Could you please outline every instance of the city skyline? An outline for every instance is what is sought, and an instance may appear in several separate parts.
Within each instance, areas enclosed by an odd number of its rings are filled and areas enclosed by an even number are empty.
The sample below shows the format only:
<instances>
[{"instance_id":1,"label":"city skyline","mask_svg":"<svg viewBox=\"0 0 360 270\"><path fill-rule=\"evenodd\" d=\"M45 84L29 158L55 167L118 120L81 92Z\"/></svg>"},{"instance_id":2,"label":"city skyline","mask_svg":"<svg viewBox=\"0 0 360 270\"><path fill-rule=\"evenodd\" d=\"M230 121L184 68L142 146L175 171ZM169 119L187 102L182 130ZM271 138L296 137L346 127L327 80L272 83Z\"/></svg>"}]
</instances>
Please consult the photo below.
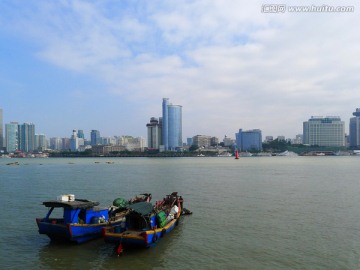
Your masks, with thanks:
<instances>
[{"instance_id":1,"label":"city skyline","mask_svg":"<svg viewBox=\"0 0 360 270\"><path fill-rule=\"evenodd\" d=\"M2 11L0 33L1 54L0 71L0 106L3 110L3 122L35 123L38 131L50 137L70 137L72 129L81 129L86 131L99 130L103 136L126 135L146 137L148 119L162 114L157 102L166 96L183 106L183 139L199 134L210 135L222 138L226 135L233 138L238 130L261 129L263 135L293 137L302 132L302 123L311 116L322 115L337 115L345 122L346 133L349 134L349 121L355 108L360 107L359 75L360 67L354 56L360 55L360 34L358 30L360 5L357 0L340 4L355 7L351 12L298 12L268 13L263 7L268 1L217 1L207 2L199 1L172 3L161 1L142 2L112 1L66 1L62 2L40 1L1 1L0 7ZM329 0L325 5L338 6L338 1ZM312 5L315 3L305 0L300 5Z\"/></svg>"}]
</instances>

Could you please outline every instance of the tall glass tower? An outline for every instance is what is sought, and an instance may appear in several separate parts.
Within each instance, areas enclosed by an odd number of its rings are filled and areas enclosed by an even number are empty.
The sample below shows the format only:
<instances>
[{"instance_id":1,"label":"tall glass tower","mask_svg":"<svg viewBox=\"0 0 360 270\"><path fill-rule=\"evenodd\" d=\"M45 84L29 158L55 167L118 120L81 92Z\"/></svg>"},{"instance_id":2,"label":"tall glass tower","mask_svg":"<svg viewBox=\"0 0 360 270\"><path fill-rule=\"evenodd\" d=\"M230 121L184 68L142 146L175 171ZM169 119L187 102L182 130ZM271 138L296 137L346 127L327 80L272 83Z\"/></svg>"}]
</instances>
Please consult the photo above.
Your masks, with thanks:
<instances>
[{"instance_id":1,"label":"tall glass tower","mask_svg":"<svg viewBox=\"0 0 360 270\"><path fill-rule=\"evenodd\" d=\"M350 142L350 146L353 147L359 147L360 145L360 108L357 108L355 112L353 113L354 117L350 118L349 130Z\"/></svg>"},{"instance_id":2,"label":"tall glass tower","mask_svg":"<svg viewBox=\"0 0 360 270\"><path fill-rule=\"evenodd\" d=\"M0 147L1 149L4 145L3 141L4 137L3 130L3 111L0 107Z\"/></svg>"},{"instance_id":3,"label":"tall glass tower","mask_svg":"<svg viewBox=\"0 0 360 270\"><path fill-rule=\"evenodd\" d=\"M91 130L90 134L91 140L91 145L99 145L101 143L100 132L101 131L95 130Z\"/></svg>"},{"instance_id":4,"label":"tall glass tower","mask_svg":"<svg viewBox=\"0 0 360 270\"><path fill-rule=\"evenodd\" d=\"M162 109L162 140L164 147L164 151L175 151L177 148L182 147L182 106L178 105L174 105L170 104L168 98L163 98Z\"/></svg>"},{"instance_id":5,"label":"tall glass tower","mask_svg":"<svg viewBox=\"0 0 360 270\"><path fill-rule=\"evenodd\" d=\"M34 150L35 150L35 125L32 123L25 123L21 125L19 125L19 130L18 134L19 140L18 139L19 145L19 150L23 151L24 152L30 152Z\"/></svg>"},{"instance_id":6,"label":"tall glass tower","mask_svg":"<svg viewBox=\"0 0 360 270\"><path fill-rule=\"evenodd\" d=\"M18 150L18 132L19 126L17 122L12 122L10 123L5 125L5 134L6 150L8 153L12 153Z\"/></svg>"}]
</instances>

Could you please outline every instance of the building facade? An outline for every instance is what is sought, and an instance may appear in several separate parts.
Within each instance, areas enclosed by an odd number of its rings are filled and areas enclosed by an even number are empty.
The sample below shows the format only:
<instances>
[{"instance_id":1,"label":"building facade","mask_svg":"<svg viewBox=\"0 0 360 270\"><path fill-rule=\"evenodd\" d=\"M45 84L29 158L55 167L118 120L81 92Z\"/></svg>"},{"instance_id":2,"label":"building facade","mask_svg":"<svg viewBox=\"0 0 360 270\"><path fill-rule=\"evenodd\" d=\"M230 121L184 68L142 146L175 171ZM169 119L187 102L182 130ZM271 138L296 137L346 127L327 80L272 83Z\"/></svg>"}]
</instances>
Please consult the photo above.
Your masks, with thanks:
<instances>
[{"instance_id":1,"label":"building facade","mask_svg":"<svg viewBox=\"0 0 360 270\"><path fill-rule=\"evenodd\" d=\"M194 146L199 147L204 147L206 148L211 146L211 136L201 135L197 135L192 138L193 144Z\"/></svg>"},{"instance_id":2,"label":"building facade","mask_svg":"<svg viewBox=\"0 0 360 270\"><path fill-rule=\"evenodd\" d=\"M261 130L257 129L250 130L246 131L244 131L241 129L239 129L239 132L235 134L236 138L236 143L238 150L243 151L262 151L262 134Z\"/></svg>"},{"instance_id":3,"label":"building facade","mask_svg":"<svg viewBox=\"0 0 360 270\"><path fill-rule=\"evenodd\" d=\"M0 107L0 150L4 145L4 140L3 125L3 111Z\"/></svg>"},{"instance_id":4,"label":"building facade","mask_svg":"<svg viewBox=\"0 0 360 270\"><path fill-rule=\"evenodd\" d=\"M174 151L178 148L182 147L182 106L178 105L174 105L170 104L168 98L163 98L162 109L162 141L165 151Z\"/></svg>"},{"instance_id":5,"label":"building facade","mask_svg":"<svg viewBox=\"0 0 360 270\"><path fill-rule=\"evenodd\" d=\"M77 130L73 130L70 140L70 149L72 152L77 151L78 151L79 147L79 139L77 135Z\"/></svg>"},{"instance_id":6,"label":"building facade","mask_svg":"<svg viewBox=\"0 0 360 270\"><path fill-rule=\"evenodd\" d=\"M25 152L30 152L35 150L35 125L32 123L26 123L19 125L18 137L19 149L20 151Z\"/></svg>"},{"instance_id":7,"label":"building facade","mask_svg":"<svg viewBox=\"0 0 360 270\"><path fill-rule=\"evenodd\" d=\"M35 150L39 151L43 151L47 149L47 143L46 136L43 134L35 134Z\"/></svg>"},{"instance_id":8,"label":"building facade","mask_svg":"<svg viewBox=\"0 0 360 270\"><path fill-rule=\"evenodd\" d=\"M77 137L81 139L85 139L84 135L84 131L82 130L78 130L77 133Z\"/></svg>"},{"instance_id":9,"label":"building facade","mask_svg":"<svg viewBox=\"0 0 360 270\"><path fill-rule=\"evenodd\" d=\"M360 147L360 108L357 108L355 112L353 113L354 117L350 118L349 129L349 146L352 147Z\"/></svg>"},{"instance_id":10,"label":"building facade","mask_svg":"<svg viewBox=\"0 0 360 270\"><path fill-rule=\"evenodd\" d=\"M91 145L93 146L95 145L99 145L101 142L100 131L96 130L91 130L90 135L91 141Z\"/></svg>"},{"instance_id":11,"label":"building facade","mask_svg":"<svg viewBox=\"0 0 360 270\"><path fill-rule=\"evenodd\" d=\"M16 122L12 122L10 123L5 125L5 143L6 151L9 153L13 153L19 150L18 140L18 136L19 124Z\"/></svg>"},{"instance_id":12,"label":"building facade","mask_svg":"<svg viewBox=\"0 0 360 270\"><path fill-rule=\"evenodd\" d=\"M336 147L341 147L345 146L345 123L337 116L328 116L324 117L320 116L313 116L307 121L303 122L303 143L309 145L325 146Z\"/></svg>"},{"instance_id":13,"label":"building facade","mask_svg":"<svg viewBox=\"0 0 360 270\"><path fill-rule=\"evenodd\" d=\"M62 139L58 137L54 137L50 138L50 149L54 150L58 150L58 151L63 149L62 146Z\"/></svg>"},{"instance_id":14,"label":"building facade","mask_svg":"<svg viewBox=\"0 0 360 270\"><path fill-rule=\"evenodd\" d=\"M147 124L147 145L148 149L159 149L159 148L162 143L162 118L158 119L154 117L153 116L150 120L150 123Z\"/></svg>"}]
</instances>

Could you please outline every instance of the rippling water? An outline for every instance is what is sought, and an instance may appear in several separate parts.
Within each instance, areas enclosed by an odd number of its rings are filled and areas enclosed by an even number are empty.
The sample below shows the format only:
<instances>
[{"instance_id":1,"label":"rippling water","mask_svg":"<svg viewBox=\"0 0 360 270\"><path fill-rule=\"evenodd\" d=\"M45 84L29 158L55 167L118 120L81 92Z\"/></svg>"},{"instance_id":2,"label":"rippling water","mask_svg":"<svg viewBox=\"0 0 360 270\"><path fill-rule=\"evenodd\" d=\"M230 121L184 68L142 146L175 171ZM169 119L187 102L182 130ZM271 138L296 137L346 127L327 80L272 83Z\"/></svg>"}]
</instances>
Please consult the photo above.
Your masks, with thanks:
<instances>
[{"instance_id":1,"label":"rippling water","mask_svg":"<svg viewBox=\"0 0 360 270\"><path fill-rule=\"evenodd\" d=\"M89 159L18 159L20 166L6 166L15 159L0 159L0 201L2 212L0 236L0 269L216 269L360 269L360 184L359 169L360 157L253 157L236 160L232 158L145 158ZM117 197L128 198L140 193L151 192L154 201L173 191L177 191L185 198L185 207L193 211L193 215L183 217L178 227L150 249L138 250L126 250L122 257L113 256L113 246L100 239L80 245L51 244L46 236L38 234L35 218L46 215L46 208L41 205L42 201L54 199L57 195L71 193L80 198L100 201L103 206L109 205ZM115 164L106 164L111 160Z\"/></svg>"}]
</instances>

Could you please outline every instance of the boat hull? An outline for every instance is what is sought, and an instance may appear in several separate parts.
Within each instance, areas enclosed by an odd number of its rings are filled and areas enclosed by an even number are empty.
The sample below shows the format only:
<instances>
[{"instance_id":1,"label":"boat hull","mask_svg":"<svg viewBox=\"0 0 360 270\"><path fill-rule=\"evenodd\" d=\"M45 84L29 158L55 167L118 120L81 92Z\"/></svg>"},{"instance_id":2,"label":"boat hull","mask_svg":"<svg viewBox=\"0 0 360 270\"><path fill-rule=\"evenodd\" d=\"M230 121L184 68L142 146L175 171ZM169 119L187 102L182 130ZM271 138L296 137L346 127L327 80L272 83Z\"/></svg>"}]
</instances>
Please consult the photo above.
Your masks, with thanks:
<instances>
[{"instance_id":1,"label":"boat hull","mask_svg":"<svg viewBox=\"0 0 360 270\"><path fill-rule=\"evenodd\" d=\"M105 241L110 243L121 244L125 246L142 247L146 248L154 245L166 234L173 230L177 225L179 221L179 218L174 219L162 228L158 228L153 230L138 231L132 230L128 230L122 231L117 228L117 226L113 227L107 227L103 229L103 236Z\"/></svg>"},{"instance_id":2,"label":"boat hull","mask_svg":"<svg viewBox=\"0 0 360 270\"><path fill-rule=\"evenodd\" d=\"M52 241L66 241L77 243L82 243L94 239L102 237L102 229L107 226L119 226L123 221L115 222L110 225L108 223L92 224L71 224L73 223L65 224L59 224L53 220L51 220L48 222L44 221L44 219L37 218L36 220L40 234L44 234L48 236Z\"/></svg>"}]
</instances>

